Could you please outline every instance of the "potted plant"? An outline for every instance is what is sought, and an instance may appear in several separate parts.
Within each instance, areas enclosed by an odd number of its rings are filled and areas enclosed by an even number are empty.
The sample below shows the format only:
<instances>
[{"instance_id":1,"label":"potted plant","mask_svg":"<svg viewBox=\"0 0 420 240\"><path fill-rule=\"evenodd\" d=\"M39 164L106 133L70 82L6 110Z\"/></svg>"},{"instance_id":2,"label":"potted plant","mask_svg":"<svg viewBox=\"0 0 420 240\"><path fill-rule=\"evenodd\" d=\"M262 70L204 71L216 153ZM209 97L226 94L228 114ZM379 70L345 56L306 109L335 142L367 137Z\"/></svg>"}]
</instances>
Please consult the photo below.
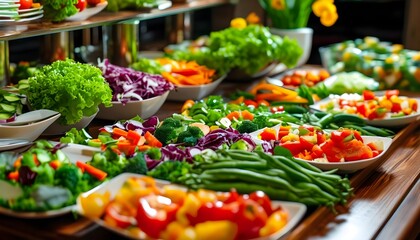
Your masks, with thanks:
<instances>
[{"instance_id":1,"label":"potted plant","mask_svg":"<svg viewBox=\"0 0 420 240\"><path fill-rule=\"evenodd\" d=\"M279 35L297 39L304 52L298 62L297 66L304 64L308 59L311 51L313 30L307 27L308 20L312 11L313 11L316 16L320 18L321 24L328 27L333 25L337 21L338 17L337 9L334 4L334 0L258 0L260 4L265 11L270 22L271 32Z\"/></svg>"}]
</instances>

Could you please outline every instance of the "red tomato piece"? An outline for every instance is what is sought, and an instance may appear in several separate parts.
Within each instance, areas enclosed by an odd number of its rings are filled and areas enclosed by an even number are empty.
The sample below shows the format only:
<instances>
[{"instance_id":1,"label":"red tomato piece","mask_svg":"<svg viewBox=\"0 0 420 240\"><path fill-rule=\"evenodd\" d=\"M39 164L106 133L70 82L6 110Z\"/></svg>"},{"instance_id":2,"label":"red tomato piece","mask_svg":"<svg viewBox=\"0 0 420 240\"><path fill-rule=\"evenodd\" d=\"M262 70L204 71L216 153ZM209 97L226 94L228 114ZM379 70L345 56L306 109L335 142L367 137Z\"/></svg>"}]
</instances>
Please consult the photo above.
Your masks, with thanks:
<instances>
[{"instance_id":1,"label":"red tomato piece","mask_svg":"<svg viewBox=\"0 0 420 240\"><path fill-rule=\"evenodd\" d=\"M20 4L19 9L23 10L24 9L30 9L32 7L33 1L34 0L20 0L19 2Z\"/></svg>"},{"instance_id":2,"label":"red tomato piece","mask_svg":"<svg viewBox=\"0 0 420 240\"><path fill-rule=\"evenodd\" d=\"M288 149L294 156L298 154L300 152L304 150L304 149L300 141L290 142L289 140L288 142L280 143L279 145L283 147Z\"/></svg>"},{"instance_id":3,"label":"red tomato piece","mask_svg":"<svg viewBox=\"0 0 420 240\"><path fill-rule=\"evenodd\" d=\"M343 155L339 147L336 146L333 141L329 140L330 141L327 141L323 144L321 146L322 151L325 153L326 157L329 162L340 162L340 161L343 157Z\"/></svg>"},{"instance_id":4,"label":"red tomato piece","mask_svg":"<svg viewBox=\"0 0 420 240\"><path fill-rule=\"evenodd\" d=\"M78 0L77 4L75 5L78 10L79 8L79 12L82 12L85 8L86 10L87 5L87 1L85 0Z\"/></svg>"},{"instance_id":5,"label":"red tomato piece","mask_svg":"<svg viewBox=\"0 0 420 240\"><path fill-rule=\"evenodd\" d=\"M303 137L301 136L300 135L299 140L302 146L303 150L306 150L311 151L313 147L315 144L308 141Z\"/></svg>"},{"instance_id":6,"label":"red tomato piece","mask_svg":"<svg viewBox=\"0 0 420 240\"><path fill-rule=\"evenodd\" d=\"M244 103L246 106L251 106L258 107L258 103L255 101L250 99L246 99L245 98Z\"/></svg>"},{"instance_id":7,"label":"red tomato piece","mask_svg":"<svg viewBox=\"0 0 420 240\"><path fill-rule=\"evenodd\" d=\"M393 96L399 96L399 90L397 89L393 89L395 90L387 90L385 93L386 98L389 99Z\"/></svg>"},{"instance_id":8,"label":"red tomato piece","mask_svg":"<svg viewBox=\"0 0 420 240\"><path fill-rule=\"evenodd\" d=\"M375 99L375 93L369 90L363 90L363 93L362 93L364 100L371 100Z\"/></svg>"}]
</instances>

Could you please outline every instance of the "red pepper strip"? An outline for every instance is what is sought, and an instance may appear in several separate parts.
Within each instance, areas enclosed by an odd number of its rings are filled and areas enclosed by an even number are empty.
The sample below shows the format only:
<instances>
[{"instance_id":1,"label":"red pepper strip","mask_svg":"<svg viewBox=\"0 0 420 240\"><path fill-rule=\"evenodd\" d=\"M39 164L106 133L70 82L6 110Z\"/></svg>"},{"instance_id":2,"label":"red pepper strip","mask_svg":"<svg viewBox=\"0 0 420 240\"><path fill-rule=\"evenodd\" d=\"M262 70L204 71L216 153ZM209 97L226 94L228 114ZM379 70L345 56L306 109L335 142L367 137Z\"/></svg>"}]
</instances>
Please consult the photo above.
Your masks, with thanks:
<instances>
[{"instance_id":1,"label":"red pepper strip","mask_svg":"<svg viewBox=\"0 0 420 240\"><path fill-rule=\"evenodd\" d=\"M101 181L105 179L107 175L107 173L101 170L83 162L79 161L77 161L76 164L82 171L82 172L86 172L85 171L89 174Z\"/></svg>"},{"instance_id":2,"label":"red pepper strip","mask_svg":"<svg viewBox=\"0 0 420 240\"><path fill-rule=\"evenodd\" d=\"M136 217L137 221L138 227L150 237L156 239L160 238L160 233L164 231L169 223L176 219L176 213L179 208L179 205L174 203L168 198L163 196L157 195L150 195L145 197L140 198Z\"/></svg>"},{"instance_id":3,"label":"red pepper strip","mask_svg":"<svg viewBox=\"0 0 420 240\"><path fill-rule=\"evenodd\" d=\"M197 70L193 69L172 69L171 72L174 73L180 74L185 76L189 76L198 74L199 72Z\"/></svg>"},{"instance_id":4,"label":"red pepper strip","mask_svg":"<svg viewBox=\"0 0 420 240\"><path fill-rule=\"evenodd\" d=\"M277 140L276 131L275 129L269 128L265 128L261 134L260 133L261 140L267 141L276 140Z\"/></svg>"},{"instance_id":5,"label":"red pepper strip","mask_svg":"<svg viewBox=\"0 0 420 240\"><path fill-rule=\"evenodd\" d=\"M126 228L135 224L136 222L135 217L136 213L136 209L131 206L126 202L114 202L116 201L109 203L106 208L105 214L106 214L104 218L106 222L112 222L111 225L116 226L120 228Z\"/></svg>"}]
</instances>

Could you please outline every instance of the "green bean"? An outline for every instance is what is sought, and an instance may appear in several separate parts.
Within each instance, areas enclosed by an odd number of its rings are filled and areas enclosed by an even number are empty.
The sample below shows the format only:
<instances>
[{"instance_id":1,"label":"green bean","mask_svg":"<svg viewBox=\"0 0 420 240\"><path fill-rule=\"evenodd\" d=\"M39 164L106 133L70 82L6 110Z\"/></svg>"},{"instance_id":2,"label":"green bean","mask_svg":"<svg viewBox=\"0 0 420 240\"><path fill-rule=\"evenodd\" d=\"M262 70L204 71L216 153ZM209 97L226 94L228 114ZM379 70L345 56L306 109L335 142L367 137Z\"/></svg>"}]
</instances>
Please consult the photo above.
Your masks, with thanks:
<instances>
[{"instance_id":1,"label":"green bean","mask_svg":"<svg viewBox=\"0 0 420 240\"><path fill-rule=\"evenodd\" d=\"M318 168L307 162L302 161L298 160L294 159L296 160L293 160L294 162L304 168L306 168L312 171L321 173L323 171ZM286 158L284 157L280 159ZM277 157L275 156L274 156L275 158Z\"/></svg>"},{"instance_id":2,"label":"green bean","mask_svg":"<svg viewBox=\"0 0 420 240\"><path fill-rule=\"evenodd\" d=\"M360 126L348 124L345 125L342 126L342 127L351 129L359 131L362 135L370 136L374 136L376 135L364 129Z\"/></svg>"},{"instance_id":3,"label":"green bean","mask_svg":"<svg viewBox=\"0 0 420 240\"><path fill-rule=\"evenodd\" d=\"M362 126L363 129L372 133L376 135L377 136L387 137L391 136L396 134L395 133L390 135L389 132L385 131L384 129L371 126L367 125L366 126Z\"/></svg>"},{"instance_id":4,"label":"green bean","mask_svg":"<svg viewBox=\"0 0 420 240\"><path fill-rule=\"evenodd\" d=\"M323 117L317 122L314 124L321 127L321 128L325 128L327 125L331 123L334 116L333 114L329 113Z\"/></svg>"},{"instance_id":5,"label":"green bean","mask_svg":"<svg viewBox=\"0 0 420 240\"><path fill-rule=\"evenodd\" d=\"M301 183L297 183L295 186L299 188L306 189L310 190L313 194L318 195L335 202L339 200L340 195L338 196L333 196L328 193L319 187L318 185L311 183L299 182Z\"/></svg>"},{"instance_id":6,"label":"green bean","mask_svg":"<svg viewBox=\"0 0 420 240\"><path fill-rule=\"evenodd\" d=\"M333 122L337 124L348 122L350 124L365 125L366 123L365 119L362 118L354 114L338 113L334 115L332 121Z\"/></svg>"},{"instance_id":7,"label":"green bean","mask_svg":"<svg viewBox=\"0 0 420 240\"><path fill-rule=\"evenodd\" d=\"M322 111L316 111L313 113L317 118L321 119L323 117L329 113Z\"/></svg>"},{"instance_id":8,"label":"green bean","mask_svg":"<svg viewBox=\"0 0 420 240\"><path fill-rule=\"evenodd\" d=\"M226 168L230 168L249 169L247 168L256 169L267 169L267 163L262 161L239 161L232 160L228 161L224 161L206 164L200 164L199 168L204 169L209 169Z\"/></svg>"},{"instance_id":9,"label":"green bean","mask_svg":"<svg viewBox=\"0 0 420 240\"><path fill-rule=\"evenodd\" d=\"M278 177L274 177L259 173L243 169L229 169L212 169L206 170L201 174L206 174L213 175L215 180L227 177L230 180L239 180L252 183L257 183L274 187L287 190L292 191L296 193L303 193L307 191L304 189L298 189L293 186L286 180Z\"/></svg>"},{"instance_id":10,"label":"green bean","mask_svg":"<svg viewBox=\"0 0 420 240\"><path fill-rule=\"evenodd\" d=\"M234 160L252 161L254 161L258 162L262 160L263 159L259 158L257 154L250 155L243 152L247 152L245 151L241 152L243 153L232 152L229 150L225 152L225 153Z\"/></svg>"},{"instance_id":11,"label":"green bean","mask_svg":"<svg viewBox=\"0 0 420 240\"><path fill-rule=\"evenodd\" d=\"M268 166L272 166L276 168L279 168L283 170L290 175L290 178L298 181L311 182L311 179L304 174L299 171L295 169L267 154L263 152L257 152L261 158L265 159L267 162Z\"/></svg>"}]
</instances>

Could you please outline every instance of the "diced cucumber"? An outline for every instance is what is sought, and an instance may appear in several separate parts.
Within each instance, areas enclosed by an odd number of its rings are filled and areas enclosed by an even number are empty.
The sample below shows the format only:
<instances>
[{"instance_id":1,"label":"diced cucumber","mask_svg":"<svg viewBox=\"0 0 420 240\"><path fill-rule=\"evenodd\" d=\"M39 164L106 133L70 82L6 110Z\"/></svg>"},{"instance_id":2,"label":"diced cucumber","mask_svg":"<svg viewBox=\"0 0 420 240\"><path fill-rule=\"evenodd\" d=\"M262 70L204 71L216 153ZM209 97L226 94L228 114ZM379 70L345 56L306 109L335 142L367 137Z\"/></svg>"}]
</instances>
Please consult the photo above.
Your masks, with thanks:
<instances>
[{"instance_id":1,"label":"diced cucumber","mask_svg":"<svg viewBox=\"0 0 420 240\"><path fill-rule=\"evenodd\" d=\"M8 104L4 103L0 103L0 110L7 112L13 112L13 114L16 110L16 107L13 105Z\"/></svg>"},{"instance_id":2,"label":"diced cucumber","mask_svg":"<svg viewBox=\"0 0 420 240\"><path fill-rule=\"evenodd\" d=\"M0 113L0 120L3 120L8 119L13 116L13 113Z\"/></svg>"},{"instance_id":3,"label":"diced cucumber","mask_svg":"<svg viewBox=\"0 0 420 240\"><path fill-rule=\"evenodd\" d=\"M5 95L3 96L5 100L7 100L9 102L13 102L20 101L20 97L16 95L12 94L8 95Z\"/></svg>"}]
</instances>

